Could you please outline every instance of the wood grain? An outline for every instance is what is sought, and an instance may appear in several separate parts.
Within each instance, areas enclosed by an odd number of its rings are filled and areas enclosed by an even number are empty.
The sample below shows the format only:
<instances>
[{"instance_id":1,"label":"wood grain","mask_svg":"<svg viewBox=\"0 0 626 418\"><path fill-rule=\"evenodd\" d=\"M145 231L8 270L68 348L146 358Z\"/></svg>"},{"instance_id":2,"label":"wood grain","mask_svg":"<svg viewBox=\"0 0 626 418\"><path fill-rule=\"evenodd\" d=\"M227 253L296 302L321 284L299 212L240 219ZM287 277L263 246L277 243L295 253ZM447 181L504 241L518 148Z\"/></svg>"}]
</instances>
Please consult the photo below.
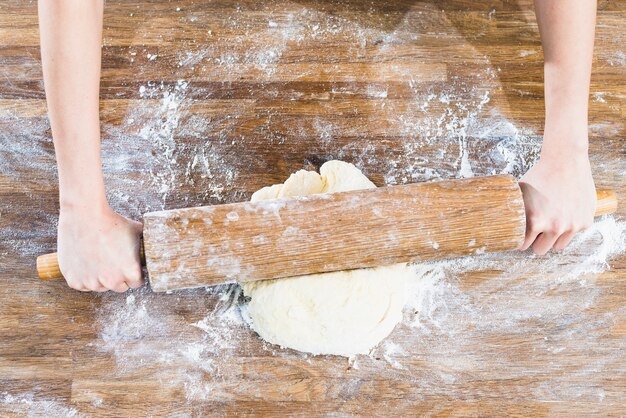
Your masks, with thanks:
<instances>
[{"instance_id":1,"label":"wood grain","mask_svg":"<svg viewBox=\"0 0 626 418\"><path fill-rule=\"evenodd\" d=\"M148 270L152 290L161 291L199 287L238 281L244 282L385 265L516 249L522 243L525 230L525 213L521 190L513 176L493 176L384 187L375 189L248 203L240 203L148 213L144 215L144 237Z\"/></svg>"}]
</instances>

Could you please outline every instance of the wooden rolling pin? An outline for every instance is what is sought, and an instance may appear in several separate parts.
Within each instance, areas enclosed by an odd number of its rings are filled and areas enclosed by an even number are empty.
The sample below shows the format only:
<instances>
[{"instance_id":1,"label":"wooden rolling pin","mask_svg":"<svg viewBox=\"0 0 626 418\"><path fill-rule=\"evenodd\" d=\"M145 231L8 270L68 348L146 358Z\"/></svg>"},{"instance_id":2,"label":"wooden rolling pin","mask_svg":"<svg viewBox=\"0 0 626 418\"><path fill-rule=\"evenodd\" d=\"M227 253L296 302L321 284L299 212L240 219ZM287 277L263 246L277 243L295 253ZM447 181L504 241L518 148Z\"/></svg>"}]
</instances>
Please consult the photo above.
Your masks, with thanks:
<instances>
[{"instance_id":1,"label":"wooden rolling pin","mask_svg":"<svg viewBox=\"0 0 626 418\"><path fill-rule=\"evenodd\" d=\"M146 213L143 218L145 258L152 290L161 291L208 286L236 281L243 282L384 265L517 249L525 236L525 214L522 192L513 176L501 175L392 186L365 190L256 202L247 202ZM62 278L55 253L37 258L39 277L45 280ZM616 194L611 191L599 191L596 215L611 213L617 209Z\"/></svg>"}]
</instances>

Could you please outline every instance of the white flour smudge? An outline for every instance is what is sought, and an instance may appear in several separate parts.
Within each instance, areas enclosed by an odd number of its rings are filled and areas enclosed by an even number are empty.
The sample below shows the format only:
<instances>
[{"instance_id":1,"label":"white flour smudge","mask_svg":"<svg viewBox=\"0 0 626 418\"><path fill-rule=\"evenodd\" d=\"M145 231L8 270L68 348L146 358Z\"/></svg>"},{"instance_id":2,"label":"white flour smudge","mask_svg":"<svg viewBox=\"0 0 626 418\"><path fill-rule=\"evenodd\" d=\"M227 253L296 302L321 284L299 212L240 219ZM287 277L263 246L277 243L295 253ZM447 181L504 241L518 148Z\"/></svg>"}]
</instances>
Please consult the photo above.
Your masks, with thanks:
<instances>
[{"instance_id":1,"label":"white flour smudge","mask_svg":"<svg viewBox=\"0 0 626 418\"><path fill-rule=\"evenodd\" d=\"M626 252L626 222L605 217L577 237L563 253L531 258L523 253L493 254L418 264L418 274L412 286L403 322L389 340L392 344L384 344L372 354L384 357L395 368L404 366L404 362L419 358L431 366L431 374L417 379L421 387L442 391L454 397L454 387L441 386L452 381L459 384L473 378L483 364L490 364L500 378L514 379L530 373L523 359L512 357L496 361L491 357L495 351L505 355L505 350L498 349L498 343L519 339L530 345L529 351L536 353L537 358L548 357L553 377L528 389L543 399L562 400L579 398L597 400L600 395L597 388L602 386L602 370L618 365L624 353L619 351L603 359L604 363L571 370L572 360L600 348L612 325L626 314L626 309L594 312L594 306L601 298L604 290L597 283L597 274L610 268L610 258ZM594 384L581 388L571 378L573 373L583 375L586 380ZM483 280L465 283L471 271L473 278L482 277L475 272L485 272ZM528 339L528 335L546 334L544 339ZM568 351L568 356L551 356L562 351ZM394 344L401 345L405 352L399 353Z\"/></svg>"},{"instance_id":2,"label":"white flour smudge","mask_svg":"<svg viewBox=\"0 0 626 418\"><path fill-rule=\"evenodd\" d=\"M441 178L462 177L471 177L475 175L512 174L518 177L531 167L538 156L542 139L529 130L520 130L496 110L486 111L485 107L490 101L490 92L481 92L452 85L437 94L420 91L420 87L411 83L414 93L415 106L407 112L398 112L393 109L393 105L388 107L388 111L397 118L397 122L404 126L403 132L406 138L403 153L396 159L390 162L391 167L385 177L385 183L390 184L424 181ZM424 149L436 147L439 154L436 160L427 158ZM433 104L437 105L442 110L435 110Z\"/></svg>"},{"instance_id":3,"label":"white flour smudge","mask_svg":"<svg viewBox=\"0 0 626 418\"><path fill-rule=\"evenodd\" d=\"M180 79L173 85L151 82L138 88L143 102L129 109L120 127L107 126L108 140L103 142L103 162L107 183L112 191L111 196L114 207L129 211L140 206L144 211L164 209L170 197L193 202L197 205L213 203L223 203L227 198L227 194L236 190L237 172L231 159L237 157L227 152L230 143L226 136L234 128L234 123L228 121L229 115L212 118L205 118L194 114L190 108L193 101L187 97L192 86L186 80ZM148 202L137 202L135 196L152 197ZM200 139L191 144L187 141L179 141L180 137ZM222 127L216 134L211 128ZM145 158L137 159L137 155L145 154ZM191 201L191 193L196 194Z\"/></svg>"},{"instance_id":4,"label":"white flour smudge","mask_svg":"<svg viewBox=\"0 0 626 418\"><path fill-rule=\"evenodd\" d=\"M605 57L606 61L612 66L622 67L626 67L626 54L622 51L617 51L613 53L612 54Z\"/></svg>"},{"instance_id":5,"label":"white flour smudge","mask_svg":"<svg viewBox=\"0 0 626 418\"><path fill-rule=\"evenodd\" d=\"M215 307L215 302L228 297L233 286L219 286L211 289L199 289L171 294L155 294L145 287L127 294L125 299L111 295L103 296L104 301L98 312L99 340L94 348L113 354L117 365L116 373L121 376L131 375L139 371L143 373L150 372L163 386L184 387L187 400L207 399L211 393L210 377L219 379L223 368L228 366L228 360L242 351L246 351L245 344L252 334L245 325L238 311L230 306L225 311ZM189 323L180 317L181 308L187 312L186 317L196 317L197 321Z\"/></svg>"},{"instance_id":6,"label":"white flour smudge","mask_svg":"<svg viewBox=\"0 0 626 418\"><path fill-rule=\"evenodd\" d=\"M0 407L3 411L15 416L40 417L82 417L86 415L80 414L77 409L71 408L64 405L59 401L37 397L32 394L11 395L3 391L0 395Z\"/></svg>"},{"instance_id":7,"label":"white flour smudge","mask_svg":"<svg viewBox=\"0 0 626 418\"><path fill-rule=\"evenodd\" d=\"M30 197L34 194L33 190L53 190L57 180L52 144L49 137L49 126L46 120L22 117L17 111L3 110L0 116L0 178L5 176L13 183L16 192ZM42 253L46 247L44 241L55 235L50 226L56 226L57 217L50 214L49 208L51 204L50 199L34 199L30 202L29 209L30 228L24 228L15 221L23 216L24 208L18 206L8 199L0 199L0 218L5 221L0 229L0 265L5 264L4 257L10 258L15 253L25 257L33 257Z\"/></svg>"}]
</instances>

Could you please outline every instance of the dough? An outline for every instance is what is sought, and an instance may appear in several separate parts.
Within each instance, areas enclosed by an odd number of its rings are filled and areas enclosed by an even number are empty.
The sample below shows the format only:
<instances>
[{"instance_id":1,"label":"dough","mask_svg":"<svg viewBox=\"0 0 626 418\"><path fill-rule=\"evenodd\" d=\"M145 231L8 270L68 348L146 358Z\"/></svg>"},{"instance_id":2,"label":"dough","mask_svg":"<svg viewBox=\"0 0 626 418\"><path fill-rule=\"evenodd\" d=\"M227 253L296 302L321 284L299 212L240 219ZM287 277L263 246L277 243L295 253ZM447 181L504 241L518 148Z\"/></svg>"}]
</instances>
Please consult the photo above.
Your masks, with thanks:
<instances>
[{"instance_id":1,"label":"dough","mask_svg":"<svg viewBox=\"0 0 626 418\"><path fill-rule=\"evenodd\" d=\"M405 287L412 270L405 264L391 266L335 272L241 284L245 295L252 299L243 310L251 326L262 338L271 343L309 353L349 356L356 354L366 354L392 331L402 317L402 311L405 301ZM320 168L320 173L302 170L292 174L285 183L266 187L253 194L251 201L267 200L286 197L372 188L376 186L352 164L339 161L329 161Z\"/></svg>"}]
</instances>

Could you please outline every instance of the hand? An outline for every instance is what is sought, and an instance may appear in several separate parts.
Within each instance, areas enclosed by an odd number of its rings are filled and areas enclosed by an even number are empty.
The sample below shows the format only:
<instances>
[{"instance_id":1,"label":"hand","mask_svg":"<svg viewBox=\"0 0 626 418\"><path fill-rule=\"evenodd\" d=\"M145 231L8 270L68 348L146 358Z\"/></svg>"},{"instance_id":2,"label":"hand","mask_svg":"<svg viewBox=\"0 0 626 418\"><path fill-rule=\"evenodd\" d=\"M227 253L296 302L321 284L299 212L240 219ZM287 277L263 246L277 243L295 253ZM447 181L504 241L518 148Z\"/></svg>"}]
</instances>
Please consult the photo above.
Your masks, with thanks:
<instances>
[{"instance_id":1,"label":"hand","mask_svg":"<svg viewBox=\"0 0 626 418\"><path fill-rule=\"evenodd\" d=\"M595 187L586 150L572 150L567 147L562 147L554 152L550 150L542 150L541 158L520 180L525 206L527 223L525 240L520 249L524 251L531 246L536 255L543 255L551 249L561 250L566 247L577 232L587 228L592 224L597 203Z\"/></svg>"},{"instance_id":2,"label":"hand","mask_svg":"<svg viewBox=\"0 0 626 418\"><path fill-rule=\"evenodd\" d=\"M60 269L70 287L82 291L92 291L103 292L109 290L117 292L124 292L131 288L138 288L143 284L139 252L140 238L142 230L142 224L123 217L112 210L107 204L102 207L61 207L58 230L58 256Z\"/></svg>"}]
</instances>

